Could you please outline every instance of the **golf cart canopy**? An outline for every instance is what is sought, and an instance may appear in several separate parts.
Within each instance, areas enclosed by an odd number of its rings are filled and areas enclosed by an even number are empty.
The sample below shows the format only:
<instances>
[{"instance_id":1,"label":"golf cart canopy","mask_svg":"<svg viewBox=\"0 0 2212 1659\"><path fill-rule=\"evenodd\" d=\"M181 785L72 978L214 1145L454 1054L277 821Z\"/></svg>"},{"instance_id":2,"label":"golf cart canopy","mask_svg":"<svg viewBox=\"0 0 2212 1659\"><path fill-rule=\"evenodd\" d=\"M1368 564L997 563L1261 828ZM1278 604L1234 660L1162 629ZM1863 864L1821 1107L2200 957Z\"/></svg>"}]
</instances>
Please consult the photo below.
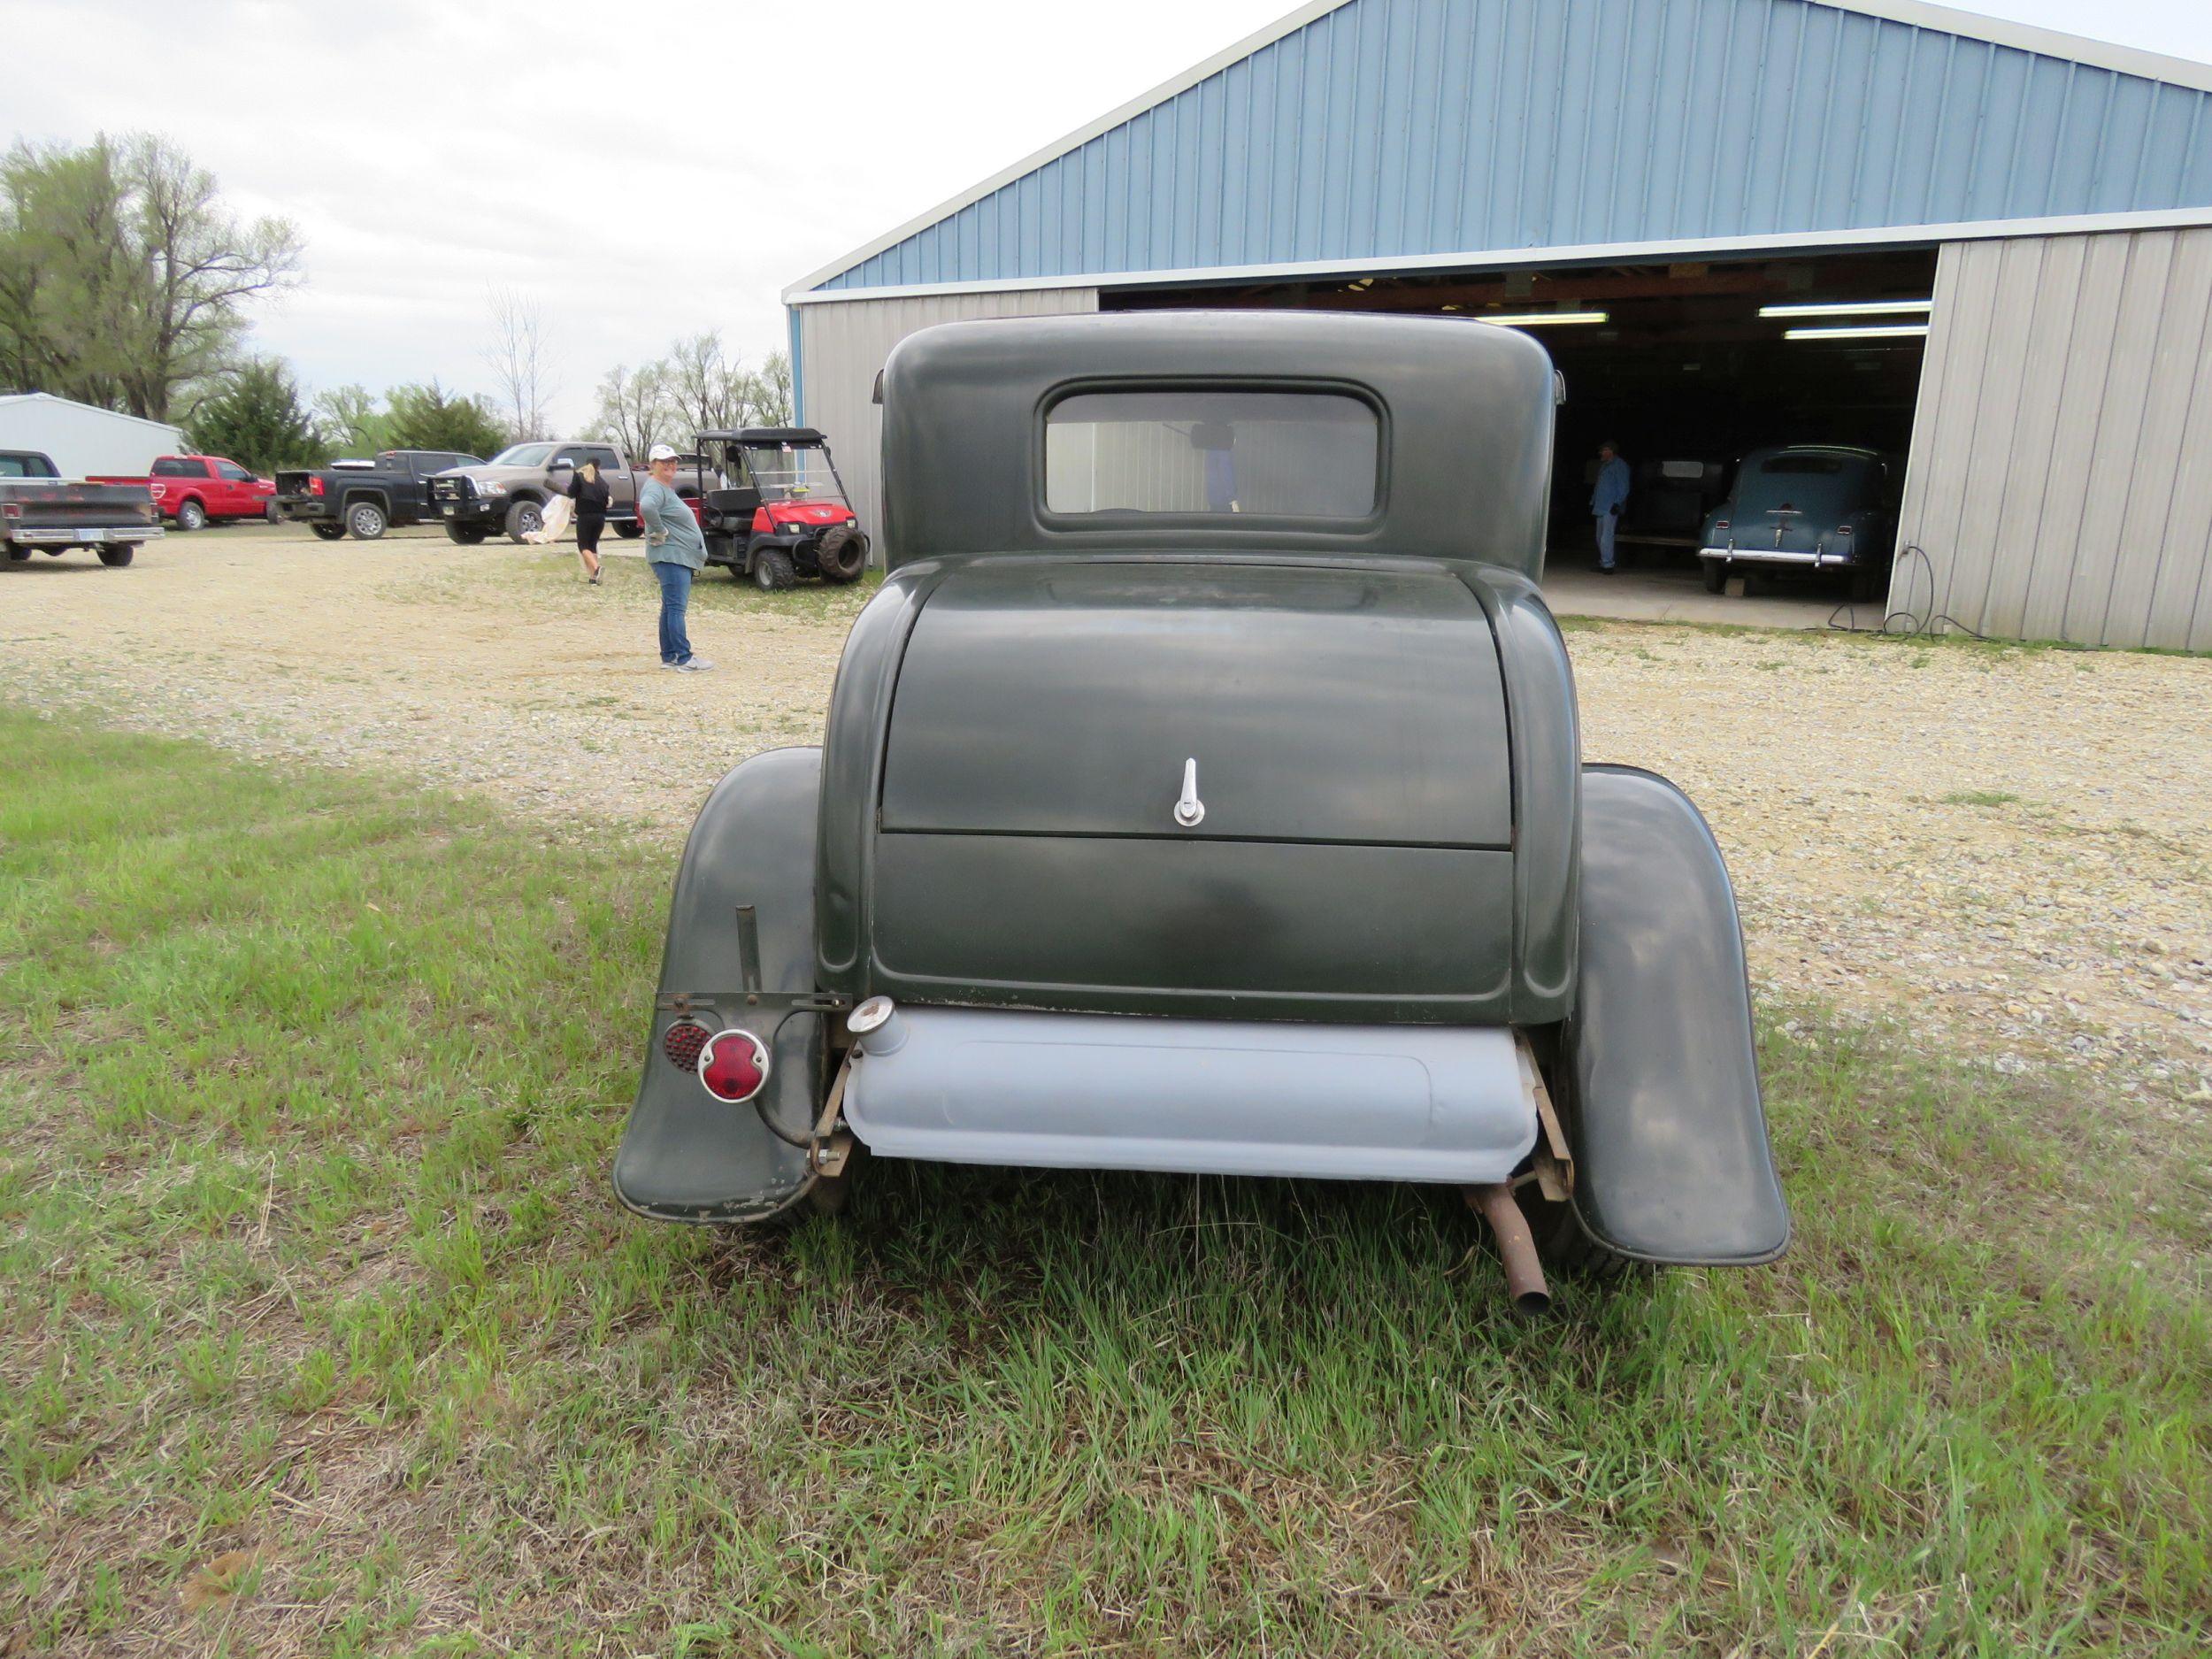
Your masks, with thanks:
<instances>
[{"instance_id":1,"label":"golf cart canopy","mask_svg":"<svg viewBox=\"0 0 2212 1659\"><path fill-rule=\"evenodd\" d=\"M1391 556L1474 563L1537 577L1541 571L1554 424L1554 370L1545 349L1525 335L1469 320L1233 311L1166 311L951 322L912 334L895 347L883 371L883 522L891 567L936 557L1011 553Z\"/></svg>"},{"instance_id":2,"label":"golf cart canopy","mask_svg":"<svg viewBox=\"0 0 2212 1659\"><path fill-rule=\"evenodd\" d=\"M788 427L763 427L700 432L695 440L702 444L717 442L744 446L761 445L824 445L827 441L820 431L810 428Z\"/></svg>"}]
</instances>

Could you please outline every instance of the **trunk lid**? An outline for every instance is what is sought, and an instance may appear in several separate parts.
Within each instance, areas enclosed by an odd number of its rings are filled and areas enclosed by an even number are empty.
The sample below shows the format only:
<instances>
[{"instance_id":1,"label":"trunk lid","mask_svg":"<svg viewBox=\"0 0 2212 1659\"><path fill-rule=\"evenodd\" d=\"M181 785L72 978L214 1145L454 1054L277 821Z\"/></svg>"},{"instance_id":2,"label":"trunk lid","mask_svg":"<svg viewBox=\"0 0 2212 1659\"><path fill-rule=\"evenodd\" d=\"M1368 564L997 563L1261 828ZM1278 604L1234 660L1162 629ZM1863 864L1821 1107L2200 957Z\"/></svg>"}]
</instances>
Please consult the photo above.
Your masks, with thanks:
<instances>
[{"instance_id":1,"label":"trunk lid","mask_svg":"<svg viewBox=\"0 0 2212 1659\"><path fill-rule=\"evenodd\" d=\"M972 566L947 580L918 618L900 671L887 757L880 823L886 831L1095 835L1504 848L1511 842L1511 809L1504 705L1495 646L1482 609L1464 584L1440 572L1091 562ZM1174 816L1190 760L1204 817L1187 827Z\"/></svg>"}]
</instances>

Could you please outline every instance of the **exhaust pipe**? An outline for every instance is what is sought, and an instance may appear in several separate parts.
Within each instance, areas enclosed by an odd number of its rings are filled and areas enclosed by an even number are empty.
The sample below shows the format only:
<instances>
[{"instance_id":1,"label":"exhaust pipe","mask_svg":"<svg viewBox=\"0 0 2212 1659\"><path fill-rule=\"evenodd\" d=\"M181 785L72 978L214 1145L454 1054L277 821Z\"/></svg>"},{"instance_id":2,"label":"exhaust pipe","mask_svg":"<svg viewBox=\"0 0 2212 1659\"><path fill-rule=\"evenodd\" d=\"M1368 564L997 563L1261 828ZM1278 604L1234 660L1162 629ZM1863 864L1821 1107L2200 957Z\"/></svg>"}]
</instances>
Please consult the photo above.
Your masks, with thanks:
<instances>
[{"instance_id":1,"label":"exhaust pipe","mask_svg":"<svg viewBox=\"0 0 2212 1659\"><path fill-rule=\"evenodd\" d=\"M1517 1312L1532 1317L1548 1311L1552 1301L1529 1225L1508 1184L1492 1183L1464 1188L1468 1204L1480 1212L1494 1233L1505 1270L1508 1291Z\"/></svg>"}]
</instances>

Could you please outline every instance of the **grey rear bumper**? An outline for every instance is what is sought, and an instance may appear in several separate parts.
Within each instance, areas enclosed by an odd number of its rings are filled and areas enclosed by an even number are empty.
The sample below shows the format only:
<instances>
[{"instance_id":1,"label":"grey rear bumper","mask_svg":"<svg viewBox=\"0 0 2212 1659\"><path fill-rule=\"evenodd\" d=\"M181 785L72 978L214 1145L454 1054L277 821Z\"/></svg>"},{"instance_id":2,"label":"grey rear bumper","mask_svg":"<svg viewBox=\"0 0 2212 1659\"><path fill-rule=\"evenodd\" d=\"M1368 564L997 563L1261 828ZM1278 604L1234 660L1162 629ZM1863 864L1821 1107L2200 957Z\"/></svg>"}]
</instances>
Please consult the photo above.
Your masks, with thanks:
<instances>
[{"instance_id":1,"label":"grey rear bumper","mask_svg":"<svg viewBox=\"0 0 2212 1659\"><path fill-rule=\"evenodd\" d=\"M1245 1022L921 1007L903 1009L861 1043L843 1105L855 1134L879 1156L988 1164L1453 1183L1503 1181L1533 1148L1539 1120L1507 1027L1392 1026Z\"/></svg>"}]
</instances>

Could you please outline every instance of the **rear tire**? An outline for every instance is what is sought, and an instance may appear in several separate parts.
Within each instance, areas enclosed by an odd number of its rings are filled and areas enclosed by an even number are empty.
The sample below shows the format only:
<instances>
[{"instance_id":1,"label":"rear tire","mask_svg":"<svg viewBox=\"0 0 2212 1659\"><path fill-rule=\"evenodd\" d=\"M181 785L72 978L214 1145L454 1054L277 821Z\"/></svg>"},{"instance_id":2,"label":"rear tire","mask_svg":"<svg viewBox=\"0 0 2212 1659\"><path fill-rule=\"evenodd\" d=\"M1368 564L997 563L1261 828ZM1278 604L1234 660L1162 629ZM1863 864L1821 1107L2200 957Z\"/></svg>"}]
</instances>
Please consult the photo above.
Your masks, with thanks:
<instances>
[{"instance_id":1,"label":"rear tire","mask_svg":"<svg viewBox=\"0 0 2212 1659\"><path fill-rule=\"evenodd\" d=\"M321 540L334 541L343 538L346 534L346 526L339 523L314 522L309 526L314 535Z\"/></svg>"},{"instance_id":2,"label":"rear tire","mask_svg":"<svg viewBox=\"0 0 2212 1659\"><path fill-rule=\"evenodd\" d=\"M1703 565L1703 580L1705 591L1710 594L1722 594L1724 590L1729 573L1729 562L1723 560L1704 560Z\"/></svg>"},{"instance_id":3,"label":"rear tire","mask_svg":"<svg viewBox=\"0 0 2212 1659\"><path fill-rule=\"evenodd\" d=\"M362 501L350 504L346 511L346 530L356 538L364 541L373 541L383 537L388 526L388 518L383 508L373 502Z\"/></svg>"},{"instance_id":4,"label":"rear tire","mask_svg":"<svg viewBox=\"0 0 2212 1659\"><path fill-rule=\"evenodd\" d=\"M867 554L867 540L856 531L839 525L827 532L816 545L815 556L823 580L837 584L849 584L857 580L865 567Z\"/></svg>"},{"instance_id":5,"label":"rear tire","mask_svg":"<svg viewBox=\"0 0 2212 1659\"><path fill-rule=\"evenodd\" d=\"M634 540L643 534L642 524L634 521L616 521L612 526L620 537L626 540Z\"/></svg>"},{"instance_id":6,"label":"rear tire","mask_svg":"<svg viewBox=\"0 0 2212 1659\"><path fill-rule=\"evenodd\" d=\"M544 521L542 511L538 503L524 500L512 503L505 515L504 531L510 541L522 545L524 537L541 529Z\"/></svg>"},{"instance_id":7,"label":"rear tire","mask_svg":"<svg viewBox=\"0 0 2212 1659\"><path fill-rule=\"evenodd\" d=\"M488 532L481 527L449 525L445 527L449 539L456 544L465 546L477 546L482 544L487 539Z\"/></svg>"},{"instance_id":8,"label":"rear tire","mask_svg":"<svg viewBox=\"0 0 2212 1659\"><path fill-rule=\"evenodd\" d=\"M764 549L754 562L752 573L755 586L762 591L772 592L789 589L795 585L796 574L793 561L787 553L779 549Z\"/></svg>"},{"instance_id":9,"label":"rear tire","mask_svg":"<svg viewBox=\"0 0 2212 1659\"><path fill-rule=\"evenodd\" d=\"M99 548L98 556L103 565L113 568L127 567L132 563L138 544L106 544Z\"/></svg>"},{"instance_id":10,"label":"rear tire","mask_svg":"<svg viewBox=\"0 0 2212 1659\"><path fill-rule=\"evenodd\" d=\"M263 515L265 522L271 525L278 525L283 522L281 514L273 502L265 505Z\"/></svg>"},{"instance_id":11,"label":"rear tire","mask_svg":"<svg viewBox=\"0 0 2212 1659\"><path fill-rule=\"evenodd\" d=\"M177 528L181 533L194 533L204 528L208 521L206 511L201 502L188 499L180 505L175 516Z\"/></svg>"}]
</instances>

